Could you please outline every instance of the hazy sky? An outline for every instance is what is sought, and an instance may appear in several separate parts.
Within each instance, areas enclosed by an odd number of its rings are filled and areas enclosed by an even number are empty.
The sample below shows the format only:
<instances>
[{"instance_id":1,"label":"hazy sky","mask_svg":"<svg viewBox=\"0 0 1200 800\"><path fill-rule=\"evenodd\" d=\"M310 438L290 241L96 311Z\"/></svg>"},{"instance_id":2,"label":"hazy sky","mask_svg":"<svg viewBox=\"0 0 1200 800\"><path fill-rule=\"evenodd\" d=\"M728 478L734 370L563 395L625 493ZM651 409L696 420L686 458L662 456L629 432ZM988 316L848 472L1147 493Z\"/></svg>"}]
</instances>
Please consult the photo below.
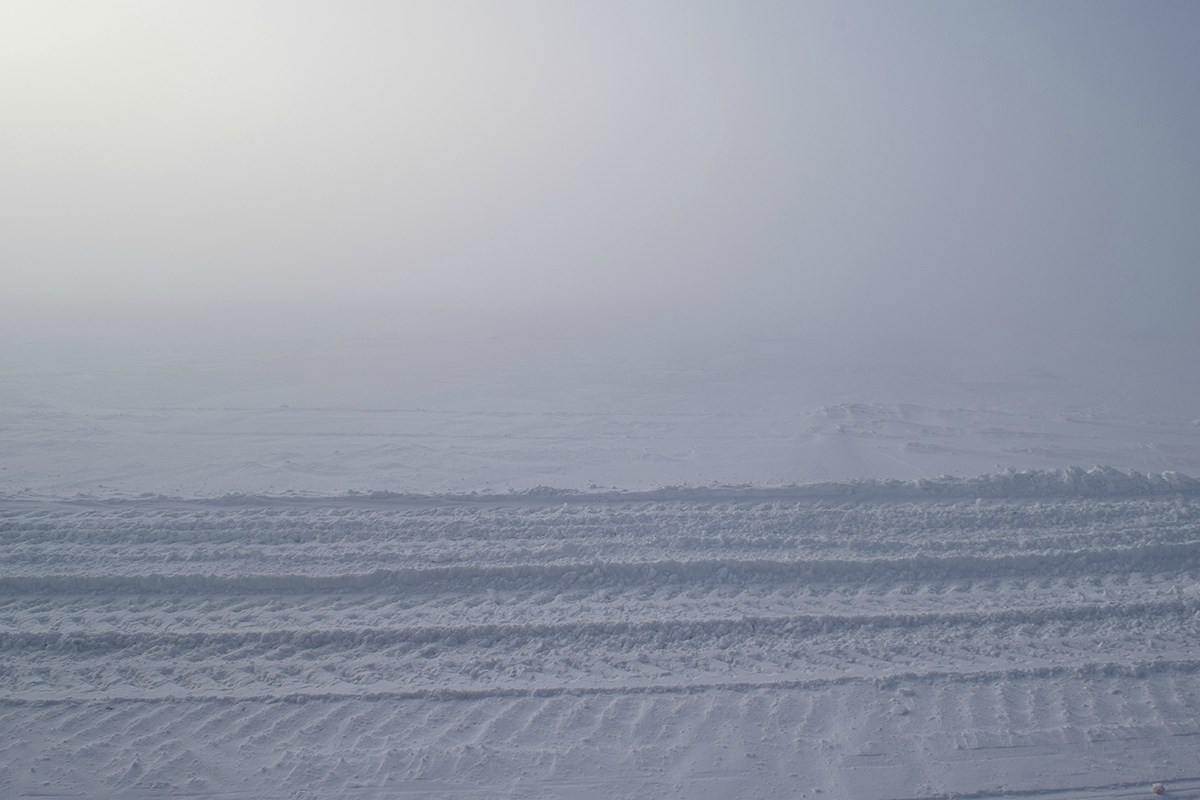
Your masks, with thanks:
<instances>
[{"instance_id":1,"label":"hazy sky","mask_svg":"<svg viewBox=\"0 0 1200 800\"><path fill-rule=\"evenodd\" d=\"M130 308L324 307L341 312L481 309L521 316L556 308L583 316L648 316L773 327L812 323L834 330L919 324L955 333L1025 327L1054 330L1167 328L1197 338L1200 279L1200 3L633 2L225 2L4 0L0 5L0 265L6 307L127 313Z\"/></svg>"}]
</instances>

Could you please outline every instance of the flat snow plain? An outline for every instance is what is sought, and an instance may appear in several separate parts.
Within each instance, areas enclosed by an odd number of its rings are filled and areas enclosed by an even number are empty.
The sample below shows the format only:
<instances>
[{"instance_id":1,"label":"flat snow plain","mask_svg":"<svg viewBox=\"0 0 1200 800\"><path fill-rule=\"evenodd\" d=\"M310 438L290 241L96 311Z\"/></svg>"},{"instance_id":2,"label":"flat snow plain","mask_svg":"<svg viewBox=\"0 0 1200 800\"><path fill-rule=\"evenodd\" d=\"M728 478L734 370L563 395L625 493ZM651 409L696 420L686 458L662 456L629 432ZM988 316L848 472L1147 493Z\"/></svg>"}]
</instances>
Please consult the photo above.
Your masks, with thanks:
<instances>
[{"instance_id":1,"label":"flat snow plain","mask_svg":"<svg viewBox=\"0 0 1200 800\"><path fill-rule=\"evenodd\" d=\"M429 348L355 343L334 354L307 346L249 358L49 356L46 343L31 342L6 362L0 409L6 448L0 484L0 795L7 797L661 797L1040 798L1147 797L1158 780L1172 797L1200 797L1200 484L1200 430L1192 409L1096 391L1072 376L1032 366L993 380L899 370L889 355L847 377L836 364L789 366L784 345L599 361L576 349L499 359L485 348L426 370Z\"/></svg>"}]
</instances>

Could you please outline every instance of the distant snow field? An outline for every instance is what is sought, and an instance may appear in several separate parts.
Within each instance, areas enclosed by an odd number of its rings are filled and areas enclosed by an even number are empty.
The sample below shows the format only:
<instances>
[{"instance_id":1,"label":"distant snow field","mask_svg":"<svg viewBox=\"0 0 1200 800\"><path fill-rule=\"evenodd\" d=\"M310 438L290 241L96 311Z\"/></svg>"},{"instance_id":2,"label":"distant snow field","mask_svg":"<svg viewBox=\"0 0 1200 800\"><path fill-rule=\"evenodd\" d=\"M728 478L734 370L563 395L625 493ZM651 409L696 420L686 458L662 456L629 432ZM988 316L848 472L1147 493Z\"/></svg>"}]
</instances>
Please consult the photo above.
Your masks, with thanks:
<instances>
[{"instance_id":1,"label":"distant snow field","mask_svg":"<svg viewBox=\"0 0 1200 800\"><path fill-rule=\"evenodd\" d=\"M603 354L577 344L492 342L440 352L427 342L328 344L249 353L61 353L42 341L9 351L0 393L0 797L506 797L1115 798L1200 796L1200 483L1200 425L1185 391L1157 396L1152 363L1146 381L1117 376L1122 392L1043 366L931 369L882 350L862 361L792 357L792 342Z\"/></svg>"},{"instance_id":2,"label":"distant snow field","mask_svg":"<svg viewBox=\"0 0 1200 800\"><path fill-rule=\"evenodd\" d=\"M995 354L930 350L929 343L884 342L868 345L782 338L732 339L700 330L691 338L658 337L653 330L606 338L411 332L376 338L316 334L181 344L168 334L148 333L135 340L9 339L0 351L0 423L6 452L0 466L0 493L38 497L134 497L145 493L204 498L231 493L332 495L367 490L437 493L562 488L648 489L669 485L737 484L779 485L865 478L913 479L1103 464L1124 470L1200 472L1200 375L1168 353L1191 350L1184 343L1130 342L1125 352L1058 353L1052 340L1008 349L1000 336Z\"/></svg>"}]
</instances>

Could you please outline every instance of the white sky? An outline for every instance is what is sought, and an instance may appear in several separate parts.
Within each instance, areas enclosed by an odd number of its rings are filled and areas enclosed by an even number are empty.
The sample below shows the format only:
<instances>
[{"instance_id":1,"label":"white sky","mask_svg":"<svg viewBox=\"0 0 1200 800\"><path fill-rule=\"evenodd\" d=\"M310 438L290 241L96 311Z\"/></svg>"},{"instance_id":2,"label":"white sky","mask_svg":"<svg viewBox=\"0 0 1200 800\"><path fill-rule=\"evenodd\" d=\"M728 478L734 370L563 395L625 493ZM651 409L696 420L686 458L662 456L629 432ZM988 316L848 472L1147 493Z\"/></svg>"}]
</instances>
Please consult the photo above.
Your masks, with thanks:
<instances>
[{"instance_id":1,"label":"white sky","mask_svg":"<svg viewBox=\"0 0 1200 800\"><path fill-rule=\"evenodd\" d=\"M134 308L211 313L323 308L331 314L416 314L424 310L552 318L659 317L681 324L784 329L804 323L829 332L920 325L956 337L1011 327L1076 335L1092 329L1165 330L1200 340L1194 305L1200 294L1200 58L1194 45L1200 5L1180 3L390 2L78 2L6 0L0 8L0 254L6 309L121 315Z\"/></svg>"}]
</instances>

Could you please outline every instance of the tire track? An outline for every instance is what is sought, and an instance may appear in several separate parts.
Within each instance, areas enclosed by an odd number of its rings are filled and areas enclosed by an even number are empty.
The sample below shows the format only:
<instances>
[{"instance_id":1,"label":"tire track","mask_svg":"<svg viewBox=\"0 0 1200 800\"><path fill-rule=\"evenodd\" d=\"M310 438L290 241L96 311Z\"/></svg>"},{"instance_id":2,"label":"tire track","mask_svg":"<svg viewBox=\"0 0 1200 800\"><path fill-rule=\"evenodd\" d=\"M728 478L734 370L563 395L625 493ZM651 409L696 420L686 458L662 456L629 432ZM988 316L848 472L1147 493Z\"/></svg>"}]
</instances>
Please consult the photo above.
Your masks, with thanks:
<instances>
[{"instance_id":1,"label":"tire track","mask_svg":"<svg viewBox=\"0 0 1200 800\"><path fill-rule=\"evenodd\" d=\"M1200 540L1177 543L1152 543L1139 546L1069 550L1040 554L937 556L930 555L890 558L782 560L717 559L634 561L591 561L544 564L532 563L494 566L472 564L441 567L384 569L342 574L289 574L242 572L226 575L186 570L157 572L152 574L60 573L0 576L0 594L69 594L77 592L207 594L358 591L401 592L465 585L509 589L552 588L579 583L625 586L677 580L703 583L730 580L737 582L796 580L815 582L926 581L974 578L1120 574L1132 571L1191 570L1200 565Z\"/></svg>"},{"instance_id":2,"label":"tire track","mask_svg":"<svg viewBox=\"0 0 1200 800\"><path fill-rule=\"evenodd\" d=\"M487 647L533 639L562 642L619 639L624 646L649 642L657 645L736 635L779 637L858 631L867 634L888 629L903 629L916 637L922 627L1044 626L1054 622L1121 622L1153 617L1161 624L1168 620L1187 620L1200 613L1200 599L1185 601L1163 601L1117 604L1097 604L988 611L959 611L901 614L807 614L786 616L618 621L600 620L551 623L518 623L346 629L287 629L171 633L142 631L133 633L42 632L0 633L0 652L18 658L24 650L43 654L68 653L77 657L103 657L115 651L146 652L165 649L175 657L185 651L231 651L252 647L263 653L275 650L340 649L435 643Z\"/></svg>"},{"instance_id":3,"label":"tire track","mask_svg":"<svg viewBox=\"0 0 1200 800\"><path fill-rule=\"evenodd\" d=\"M716 691L736 693L764 690L818 691L829 688L856 685L883 691L914 684L935 684L943 688L948 684L976 686L1015 681L1048 681L1054 679L1091 680L1121 678L1186 677L1200 675L1200 659L1154 660L1140 662L1098 661L1027 668L960 670L898 670L883 674L864 674L815 677L652 684L519 686L430 688L406 690L349 692L317 692L107 696L103 698L0 698L0 707L81 707L99 703L148 705L167 704L196 704L237 705L246 703L291 705L309 703L356 701L364 702L422 700L446 701L635 695L698 695Z\"/></svg>"}]
</instances>

